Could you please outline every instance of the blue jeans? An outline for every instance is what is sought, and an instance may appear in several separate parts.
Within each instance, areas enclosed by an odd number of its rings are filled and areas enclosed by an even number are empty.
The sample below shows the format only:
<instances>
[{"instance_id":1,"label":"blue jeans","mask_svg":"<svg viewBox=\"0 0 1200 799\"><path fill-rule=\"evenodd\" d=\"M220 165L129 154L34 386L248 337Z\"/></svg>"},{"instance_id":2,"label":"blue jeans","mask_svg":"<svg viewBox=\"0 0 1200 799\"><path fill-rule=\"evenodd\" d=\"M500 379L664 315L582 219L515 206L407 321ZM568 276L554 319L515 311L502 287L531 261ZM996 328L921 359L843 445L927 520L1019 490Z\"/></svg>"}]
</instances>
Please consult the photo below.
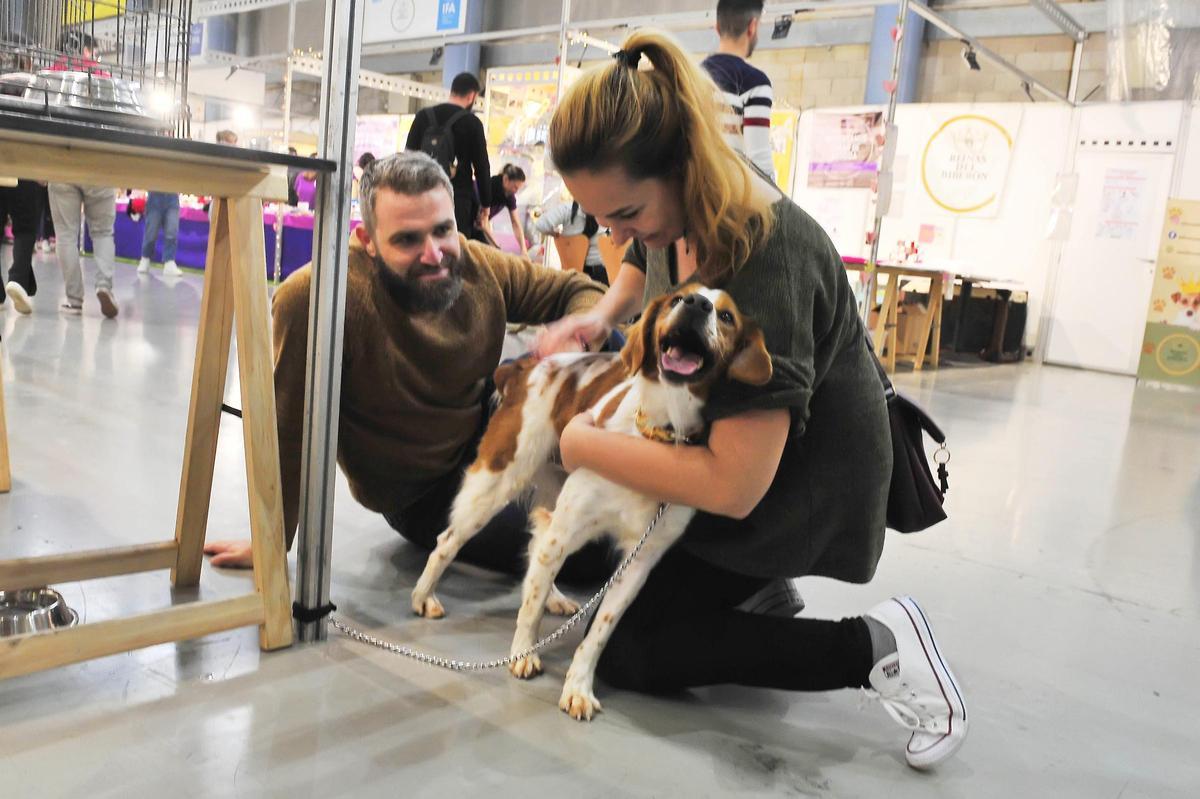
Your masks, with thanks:
<instances>
[{"instance_id":1,"label":"blue jeans","mask_svg":"<svg viewBox=\"0 0 1200 799\"><path fill-rule=\"evenodd\" d=\"M163 254L163 262L175 261L179 224L179 195L173 194L150 192L146 201L145 219L146 223L141 252L143 258L153 259L156 241L161 228L164 237Z\"/></svg>"}]
</instances>

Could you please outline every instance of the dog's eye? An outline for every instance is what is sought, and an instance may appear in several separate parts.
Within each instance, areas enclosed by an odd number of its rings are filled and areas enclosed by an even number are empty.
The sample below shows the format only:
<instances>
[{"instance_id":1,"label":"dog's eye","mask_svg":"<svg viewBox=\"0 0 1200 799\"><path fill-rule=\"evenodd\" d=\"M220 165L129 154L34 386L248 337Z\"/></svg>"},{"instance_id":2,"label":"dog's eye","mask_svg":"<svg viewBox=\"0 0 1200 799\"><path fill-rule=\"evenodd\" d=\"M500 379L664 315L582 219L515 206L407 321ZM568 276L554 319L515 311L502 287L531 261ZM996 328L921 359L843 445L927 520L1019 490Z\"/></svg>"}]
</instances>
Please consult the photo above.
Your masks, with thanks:
<instances>
[{"instance_id":1,"label":"dog's eye","mask_svg":"<svg viewBox=\"0 0 1200 799\"><path fill-rule=\"evenodd\" d=\"M670 303L670 307L674 307L679 304L683 300L682 296L676 296L671 299Z\"/></svg>"},{"instance_id":2,"label":"dog's eye","mask_svg":"<svg viewBox=\"0 0 1200 799\"><path fill-rule=\"evenodd\" d=\"M728 311L720 311L718 314L718 318L722 323L732 325L735 321L734 317L732 313Z\"/></svg>"}]
</instances>

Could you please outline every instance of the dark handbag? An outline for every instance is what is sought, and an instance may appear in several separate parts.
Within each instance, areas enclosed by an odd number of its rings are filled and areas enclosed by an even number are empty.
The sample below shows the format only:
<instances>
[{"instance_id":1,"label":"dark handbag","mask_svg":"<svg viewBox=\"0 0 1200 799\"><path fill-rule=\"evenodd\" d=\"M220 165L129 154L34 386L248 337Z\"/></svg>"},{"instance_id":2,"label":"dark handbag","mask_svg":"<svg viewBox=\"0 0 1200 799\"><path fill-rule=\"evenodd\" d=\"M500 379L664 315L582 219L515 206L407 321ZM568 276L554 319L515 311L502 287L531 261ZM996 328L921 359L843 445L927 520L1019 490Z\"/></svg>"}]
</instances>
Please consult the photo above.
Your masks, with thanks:
<instances>
[{"instance_id":1,"label":"dark handbag","mask_svg":"<svg viewBox=\"0 0 1200 799\"><path fill-rule=\"evenodd\" d=\"M947 515L943 507L944 498L949 489L947 465L950 457L945 435L925 411L896 391L882 366L872 351L872 357L883 385L889 417L894 461L888 496L886 515L886 526L904 534L924 530L946 519ZM923 437L926 433L940 446L933 457L938 466L938 481L933 480L925 450Z\"/></svg>"}]
</instances>

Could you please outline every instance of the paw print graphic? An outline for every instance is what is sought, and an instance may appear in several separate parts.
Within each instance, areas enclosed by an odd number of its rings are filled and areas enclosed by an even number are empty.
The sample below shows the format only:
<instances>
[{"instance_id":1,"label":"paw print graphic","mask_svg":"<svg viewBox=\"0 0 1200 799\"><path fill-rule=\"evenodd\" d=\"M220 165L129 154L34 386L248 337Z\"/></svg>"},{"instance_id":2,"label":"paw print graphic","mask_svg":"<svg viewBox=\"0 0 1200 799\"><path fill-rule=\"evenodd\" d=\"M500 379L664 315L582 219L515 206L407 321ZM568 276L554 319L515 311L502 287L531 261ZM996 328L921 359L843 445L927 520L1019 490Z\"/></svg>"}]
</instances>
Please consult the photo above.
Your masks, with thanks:
<instances>
[{"instance_id":1,"label":"paw print graphic","mask_svg":"<svg viewBox=\"0 0 1200 799\"><path fill-rule=\"evenodd\" d=\"M1166 307L1165 301L1159 299L1154 301L1153 306L1153 310L1160 313L1164 311Z\"/></svg>"},{"instance_id":2,"label":"paw print graphic","mask_svg":"<svg viewBox=\"0 0 1200 799\"><path fill-rule=\"evenodd\" d=\"M1177 271L1172 267L1166 266L1163 270L1163 278L1169 280L1173 279Z\"/></svg>"}]
</instances>

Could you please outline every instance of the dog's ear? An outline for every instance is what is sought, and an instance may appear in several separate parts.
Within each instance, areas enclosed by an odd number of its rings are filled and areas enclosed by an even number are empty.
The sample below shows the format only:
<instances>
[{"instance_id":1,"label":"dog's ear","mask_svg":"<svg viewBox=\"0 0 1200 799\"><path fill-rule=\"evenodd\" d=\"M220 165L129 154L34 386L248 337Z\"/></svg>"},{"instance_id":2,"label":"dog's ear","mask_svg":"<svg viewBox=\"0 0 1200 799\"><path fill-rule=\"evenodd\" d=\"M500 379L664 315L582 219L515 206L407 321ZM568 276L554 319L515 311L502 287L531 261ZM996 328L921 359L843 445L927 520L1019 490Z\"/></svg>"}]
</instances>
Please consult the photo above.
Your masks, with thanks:
<instances>
[{"instance_id":1,"label":"dog's ear","mask_svg":"<svg viewBox=\"0 0 1200 799\"><path fill-rule=\"evenodd\" d=\"M621 358L627 372L631 376L640 369L647 378L657 376L657 348L654 338L658 316L667 299L665 295L656 298L646 307L639 321L627 331L628 338L621 352Z\"/></svg>"},{"instance_id":2,"label":"dog's ear","mask_svg":"<svg viewBox=\"0 0 1200 799\"><path fill-rule=\"evenodd\" d=\"M523 378L523 374L531 365L533 361L532 356L526 356L502 364L494 371L493 381L498 392L503 396L507 385L515 377Z\"/></svg>"},{"instance_id":3,"label":"dog's ear","mask_svg":"<svg viewBox=\"0 0 1200 799\"><path fill-rule=\"evenodd\" d=\"M1181 292L1176 292L1171 295L1170 300L1171 298L1172 302L1179 303L1183 296Z\"/></svg>"},{"instance_id":4,"label":"dog's ear","mask_svg":"<svg viewBox=\"0 0 1200 799\"><path fill-rule=\"evenodd\" d=\"M740 347L729 368L728 375L731 379L753 386L762 386L770 381L773 371L771 358L766 348L764 335L757 323L747 320Z\"/></svg>"}]
</instances>

